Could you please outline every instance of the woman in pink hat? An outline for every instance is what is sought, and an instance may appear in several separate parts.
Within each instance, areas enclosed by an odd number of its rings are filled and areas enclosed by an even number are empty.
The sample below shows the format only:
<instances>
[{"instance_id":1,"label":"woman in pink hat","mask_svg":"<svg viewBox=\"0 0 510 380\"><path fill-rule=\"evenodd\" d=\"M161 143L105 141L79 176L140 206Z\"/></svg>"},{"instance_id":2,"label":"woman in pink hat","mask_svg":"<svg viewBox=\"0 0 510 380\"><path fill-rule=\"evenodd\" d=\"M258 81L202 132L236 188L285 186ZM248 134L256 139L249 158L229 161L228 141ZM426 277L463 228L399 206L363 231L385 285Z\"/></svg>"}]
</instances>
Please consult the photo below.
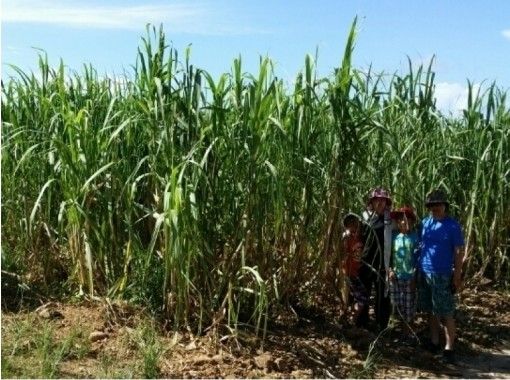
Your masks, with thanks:
<instances>
[{"instance_id":1,"label":"woman in pink hat","mask_svg":"<svg viewBox=\"0 0 510 380\"><path fill-rule=\"evenodd\" d=\"M382 188L375 188L369 193L367 209L363 214L366 226L363 236L365 249L359 276L365 287L369 297L373 287L375 290L375 303L374 307L376 320L379 330L383 330L387 327L391 312L391 306L386 278L388 272L391 250L392 228L392 223L390 215L390 209L392 202L389 192ZM369 305L367 304L360 314L356 324L361 327L368 327L369 317Z\"/></svg>"}]
</instances>

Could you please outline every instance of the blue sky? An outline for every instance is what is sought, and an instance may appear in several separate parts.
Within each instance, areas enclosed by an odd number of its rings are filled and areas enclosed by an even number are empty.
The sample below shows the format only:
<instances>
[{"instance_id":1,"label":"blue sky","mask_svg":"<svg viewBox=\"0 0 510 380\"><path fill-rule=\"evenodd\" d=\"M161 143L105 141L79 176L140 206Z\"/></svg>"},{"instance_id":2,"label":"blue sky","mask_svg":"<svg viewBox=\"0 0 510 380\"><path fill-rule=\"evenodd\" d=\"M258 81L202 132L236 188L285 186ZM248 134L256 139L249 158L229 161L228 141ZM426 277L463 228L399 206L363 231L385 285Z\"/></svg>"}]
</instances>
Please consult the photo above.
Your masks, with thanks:
<instances>
[{"instance_id":1,"label":"blue sky","mask_svg":"<svg viewBox=\"0 0 510 380\"><path fill-rule=\"evenodd\" d=\"M319 53L317 65L320 75L329 75L340 63L350 25L355 16L359 16L359 27L354 56L354 65L359 68L373 67L376 72L406 73L408 55L415 64L427 64L432 56L436 56L435 64L438 104L444 109L455 110L464 104L467 79L475 83L495 81L502 89L510 89L510 1L450 0L350 0L278 1L256 0L252 1L230 0L199 1L125 0L82 1L72 0L3 0L2 5L2 78L11 72L6 64L15 64L26 70L37 68L37 47L47 51L51 65L57 65L61 57L68 68L80 70L83 63L91 63L99 72L111 75L129 71L136 60L137 46L148 22L158 25L162 23L168 39L182 56L186 47L191 44L193 63L215 75L229 71L234 58L242 56L245 71L255 74L260 56L269 56L275 62L277 75L291 82L304 63L305 55Z\"/></svg>"}]
</instances>

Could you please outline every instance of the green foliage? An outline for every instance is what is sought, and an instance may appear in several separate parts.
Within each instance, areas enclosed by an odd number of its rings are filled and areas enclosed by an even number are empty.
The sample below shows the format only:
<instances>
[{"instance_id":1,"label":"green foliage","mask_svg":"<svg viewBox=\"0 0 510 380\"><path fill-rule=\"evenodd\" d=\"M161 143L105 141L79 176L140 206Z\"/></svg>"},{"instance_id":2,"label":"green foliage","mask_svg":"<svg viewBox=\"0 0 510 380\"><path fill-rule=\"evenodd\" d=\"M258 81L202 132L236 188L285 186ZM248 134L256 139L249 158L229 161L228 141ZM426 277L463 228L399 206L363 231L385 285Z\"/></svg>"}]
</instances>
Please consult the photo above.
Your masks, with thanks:
<instances>
[{"instance_id":1,"label":"green foliage","mask_svg":"<svg viewBox=\"0 0 510 380\"><path fill-rule=\"evenodd\" d=\"M354 378L360 379L373 378L377 370L377 368L381 360L382 355L379 351L380 347L380 342L378 346L379 339L389 330L382 330L379 334L370 344L368 350L365 360L361 366L357 366L349 373L349 377Z\"/></svg>"},{"instance_id":2,"label":"green foliage","mask_svg":"<svg viewBox=\"0 0 510 380\"><path fill-rule=\"evenodd\" d=\"M163 31L149 28L139 49L133 75L114 79L102 77L89 65L80 73L67 73L63 63L51 69L46 56L41 54L38 73L26 73L16 68L17 76L2 83L2 262L42 269L41 274L48 283L55 268L78 293L128 297L151 305L152 310L163 311L176 329L189 325L199 332L212 323L236 327L240 319L263 331L270 306L294 296L306 298L330 285L341 252L340 235L342 213L364 209L368 189L382 184L392 190L395 204L411 203L422 217L426 212L423 201L427 192L440 185L449 192L453 212L464 225L468 249L468 273L490 276L505 284L510 283L508 256L510 219L509 154L510 112L506 94L494 84L479 90L469 83L469 100L462 116L445 116L435 107L432 62L428 68L409 66L409 73L388 78L352 67L356 28L355 22L349 33L341 67L330 77L318 79L313 58L308 56L291 89L275 76L271 59L261 58L258 74L244 73L241 58L234 60L231 70L216 79L191 63L188 49L180 61L177 51L168 46Z\"/></svg>"},{"instance_id":3,"label":"green foliage","mask_svg":"<svg viewBox=\"0 0 510 380\"><path fill-rule=\"evenodd\" d=\"M163 352L163 347L159 341L157 332L154 325L144 324L136 331L135 341L142 359L141 368L141 372L144 378L158 378L160 373L159 364L160 358Z\"/></svg>"},{"instance_id":4,"label":"green foliage","mask_svg":"<svg viewBox=\"0 0 510 380\"><path fill-rule=\"evenodd\" d=\"M16 373L15 369L12 364L11 360L3 355L2 354L1 361L1 377L5 379L6 378L12 378L16 377Z\"/></svg>"},{"instance_id":5,"label":"green foliage","mask_svg":"<svg viewBox=\"0 0 510 380\"><path fill-rule=\"evenodd\" d=\"M90 343L81 330L74 329L62 339L57 341L55 337L55 328L51 323L42 322L35 317L30 317L14 321L10 324L8 329L2 331L2 377L32 377L59 378L59 367L62 361L69 359L80 359L86 356L90 351Z\"/></svg>"},{"instance_id":6,"label":"green foliage","mask_svg":"<svg viewBox=\"0 0 510 380\"><path fill-rule=\"evenodd\" d=\"M100 371L98 377L102 378L117 379L130 379L134 378L134 370L128 367L126 368L118 368L118 364L113 356L103 350L98 356L99 366Z\"/></svg>"}]
</instances>

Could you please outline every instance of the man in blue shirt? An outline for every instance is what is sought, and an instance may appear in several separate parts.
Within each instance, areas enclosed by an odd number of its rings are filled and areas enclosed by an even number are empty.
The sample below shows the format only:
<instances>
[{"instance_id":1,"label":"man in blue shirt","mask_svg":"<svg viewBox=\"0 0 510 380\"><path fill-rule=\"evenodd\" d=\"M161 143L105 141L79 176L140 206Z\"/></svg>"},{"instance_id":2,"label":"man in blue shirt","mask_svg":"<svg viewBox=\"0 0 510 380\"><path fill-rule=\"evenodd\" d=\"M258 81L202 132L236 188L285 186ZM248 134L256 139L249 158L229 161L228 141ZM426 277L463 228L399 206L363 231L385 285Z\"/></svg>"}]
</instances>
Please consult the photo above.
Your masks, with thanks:
<instances>
[{"instance_id":1,"label":"man in blue shirt","mask_svg":"<svg viewBox=\"0 0 510 380\"><path fill-rule=\"evenodd\" d=\"M418 264L419 274L419 292L418 297L420 309L429 314L430 341L427 347L434 352L439 351L439 341L440 319L443 320L446 342L443 357L449 363L454 363L455 322L454 318L455 304L454 293L461 290L462 282L462 267L464 256L464 237L459 223L447 214L449 203L444 192L440 190L435 190L428 194L425 203L430 212L429 216L423 219L419 238L421 251Z\"/></svg>"}]
</instances>

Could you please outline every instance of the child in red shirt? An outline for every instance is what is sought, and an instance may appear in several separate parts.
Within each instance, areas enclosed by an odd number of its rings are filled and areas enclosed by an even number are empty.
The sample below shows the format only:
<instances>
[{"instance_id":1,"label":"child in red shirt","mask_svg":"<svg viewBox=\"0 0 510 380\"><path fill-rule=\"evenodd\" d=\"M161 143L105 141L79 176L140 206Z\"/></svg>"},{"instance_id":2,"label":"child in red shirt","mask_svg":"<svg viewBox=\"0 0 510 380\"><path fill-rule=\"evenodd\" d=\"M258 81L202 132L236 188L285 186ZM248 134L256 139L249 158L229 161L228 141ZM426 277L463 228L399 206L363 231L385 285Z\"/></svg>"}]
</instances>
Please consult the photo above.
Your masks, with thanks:
<instances>
[{"instance_id":1,"label":"child in red shirt","mask_svg":"<svg viewBox=\"0 0 510 380\"><path fill-rule=\"evenodd\" d=\"M360 325L358 318L361 312L368 302L368 295L365 287L359 278L359 272L361 265L361 259L363 252L363 246L361 232L361 221L355 214L349 213L344 217L343 222L345 230L343 235L344 259L342 265L343 272L346 276L349 287L350 297L353 303L353 309L354 313L353 317L356 327Z\"/></svg>"}]
</instances>

